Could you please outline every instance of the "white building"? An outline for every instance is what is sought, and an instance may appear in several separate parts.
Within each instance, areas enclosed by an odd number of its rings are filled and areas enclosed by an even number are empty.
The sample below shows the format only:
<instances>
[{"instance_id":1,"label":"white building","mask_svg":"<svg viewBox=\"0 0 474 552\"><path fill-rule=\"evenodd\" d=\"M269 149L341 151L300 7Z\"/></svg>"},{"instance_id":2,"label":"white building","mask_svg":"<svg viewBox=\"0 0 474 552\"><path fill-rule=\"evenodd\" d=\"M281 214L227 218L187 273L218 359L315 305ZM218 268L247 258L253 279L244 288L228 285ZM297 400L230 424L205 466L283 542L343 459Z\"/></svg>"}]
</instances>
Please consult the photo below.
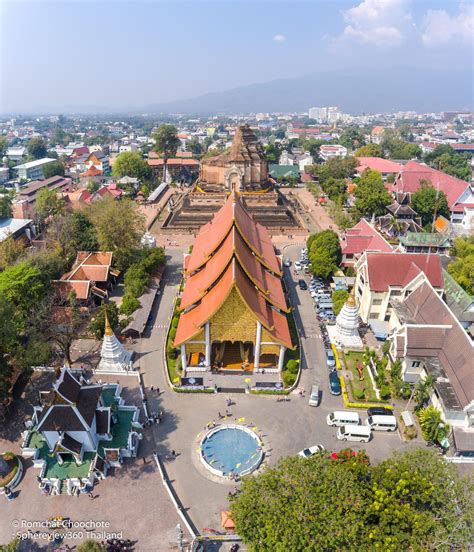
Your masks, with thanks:
<instances>
[{"instance_id":1,"label":"white building","mask_svg":"<svg viewBox=\"0 0 474 552\"><path fill-rule=\"evenodd\" d=\"M19 178L25 180L39 180L44 179L43 169L45 165L58 161L53 158L44 158L37 160L18 165L14 168Z\"/></svg>"},{"instance_id":2,"label":"white building","mask_svg":"<svg viewBox=\"0 0 474 552\"><path fill-rule=\"evenodd\" d=\"M23 146L12 146L7 149L6 154L6 155L10 161L17 162L21 162L23 159L27 154L27 148Z\"/></svg>"},{"instance_id":3,"label":"white building","mask_svg":"<svg viewBox=\"0 0 474 552\"><path fill-rule=\"evenodd\" d=\"M425 281L429 281L438 294L442 295L444 286L440 256L436 254L404 253L376 253L365 252L355 265L357 273L356 280L356 296L362 320L366 323L375 320L388 322L391 314L391 299L403 300L411 292Z\"/></svg>"},{"instance_id":4,"label":"white building","mask_svg":"<svg viewBox=\"0 0 474 552\"><path fill-rule=\"evenodd\" d=\"M402 364L402 374L405 381L414 384L430 375L437 379L431 397L432 404L440 410L445 421L452 426L455 447L457 436L464 441L466 436L463 431L470 430L472 449L474 451L474 344L452 312L429 282L425 282L403 301L394 301L390 324L392 330L390 355L393 360L400 360Z\"/></svg>"},{"instance_id":5,"label":"white building","mask_svg":"<svg viewBox=\"0 0 474 552\"><path fill-rule=\"evenodd\" d=\"M347 148L341 145L334 144L336 145L322 145L320 148L320 155L322 159L327 160L334 157L347 157Z\"/></svg>"},{"instance_id":6,"label":"white building","mask_svg":"<svg viewBox=\"0 0 474 552\"><path fill-rule=\"evenodd\" d=\"M312 156L308 151L298 150L293 150L293 153L289 153L287 150L283 150L279 160L279 165L297 165L300 172L303 172L306 166L309 166L315 164Z\"/></svg>"}]
</instances>

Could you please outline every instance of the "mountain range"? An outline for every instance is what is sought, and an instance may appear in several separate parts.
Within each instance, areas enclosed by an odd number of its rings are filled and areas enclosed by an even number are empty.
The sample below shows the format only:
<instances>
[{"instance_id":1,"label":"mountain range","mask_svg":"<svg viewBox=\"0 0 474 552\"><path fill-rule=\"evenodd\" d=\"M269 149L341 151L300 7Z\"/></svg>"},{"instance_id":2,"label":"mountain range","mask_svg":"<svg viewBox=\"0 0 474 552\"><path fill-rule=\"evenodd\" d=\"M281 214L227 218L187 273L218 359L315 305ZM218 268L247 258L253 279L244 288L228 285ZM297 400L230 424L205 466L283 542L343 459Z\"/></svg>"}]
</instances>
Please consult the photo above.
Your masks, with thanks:
<instances>
[{"instance_id":1,"label":"mountain range","mask_svg":"<svg viewBox=\"0 0 474 552\"><path fill-rule=\"evenodd\" d=\"M142 108L145 112L169 114L185 113L201 115L270 112L303 112L314 106L338 106L342 111L355 114L413 110L422 113L455 110L473 110L473 89L469 71L449 74L449 80L443 71L428 67L422 70L383 67L379 69L369 71L331 72L323 72L297 78L286 78L238 87L220 92L209 93L196 97L149 105Z\"/></svg>"}]
</instances>

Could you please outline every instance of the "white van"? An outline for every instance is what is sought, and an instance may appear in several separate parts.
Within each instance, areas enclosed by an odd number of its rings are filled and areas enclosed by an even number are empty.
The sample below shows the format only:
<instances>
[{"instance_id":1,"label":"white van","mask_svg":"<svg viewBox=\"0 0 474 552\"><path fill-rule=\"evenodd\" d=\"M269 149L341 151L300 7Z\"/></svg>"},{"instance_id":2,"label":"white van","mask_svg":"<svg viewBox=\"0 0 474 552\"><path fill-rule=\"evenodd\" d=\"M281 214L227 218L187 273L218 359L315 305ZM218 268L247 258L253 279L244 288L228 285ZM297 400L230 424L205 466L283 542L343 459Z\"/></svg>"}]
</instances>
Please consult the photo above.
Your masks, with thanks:
<instances>
[{"instance_id":1,"label":"white van","mask_svg":"<svg viewBox=\"0 0 474 552\"><path fill-rule=\"evenodd\" d=\"M320 403L320 392L319 385L317 384L313 384L311 388L311 392L309 400L309 405L317 407Z\"/></svg>"},{"instance_id":2,"label":"white van","mask_svg":"<svg viewBox=\"0 0 474 552\"><path fill-rule=\"evenodd\" d=\"M335 427L341 427L350 424L358 425L360 422L359 414L357 412L349 411L336 411L327 415L327 425Z\"/></svg>"},{"instance_id":3,"label":"white van","mask_svg":"<svg viewBox=\"0 0 474 552\"><path fill-rule=\"evenodd\" d=\"M352 425L345 425L339 428L337 432L337 437L339 440L348 441L367 442L370 440L372 433L370 427L365 426L361 425L360 426L350 424Z\"/></svg>"},{"instance_id":4,"label":"white van","mask_svg":"<svg viewBox=\"0 0 474 552\"><path fill-rule=\"evenodd\" d=\"M384 431L395 431L397 428L397 422L395 416L385 415L375 415L369 416L366 421L366 425L373 430Z\"/></svg>"}]
</instances>

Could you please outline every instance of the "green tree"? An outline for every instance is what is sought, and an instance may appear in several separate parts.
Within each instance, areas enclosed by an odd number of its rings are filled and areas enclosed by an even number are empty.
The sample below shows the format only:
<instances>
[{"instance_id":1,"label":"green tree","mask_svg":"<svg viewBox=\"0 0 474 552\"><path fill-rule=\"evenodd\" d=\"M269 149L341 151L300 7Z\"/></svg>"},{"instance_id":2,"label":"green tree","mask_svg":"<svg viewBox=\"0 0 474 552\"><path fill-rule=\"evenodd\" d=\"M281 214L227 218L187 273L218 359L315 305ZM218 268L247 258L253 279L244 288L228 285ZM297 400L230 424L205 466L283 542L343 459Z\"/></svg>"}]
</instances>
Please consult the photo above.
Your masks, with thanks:
<instances>
[{"instance_id":1,"label":"green tree","mask_svg":"<svg viewBox=\"0 0 474 552\"><path fill-rule=\"evenodd\" d=\"M416 409L419 410L425 406L428 402L435 385L436 381L436 377L429 375L424 379L420 380L415 387L413 396L416 404Z\"/></svg>"},{"instance_id":2,"label":"green tree","mask_svg":"<svg viewBox=\"0 0 474 552\"><path fill-rule=\"evenodd\" d=\"M269 467L259 476L246 478L242 482L241 491L231 502L232 517L236 524L238 534L242 537L249 550L253 551L346 550L363 549L366 542L365 509L370 505L371 491L366 477L368 469L362 452L350 462L334 462L326 455L317 455L308 459L293 457L280 460L275 466Z\"/></svg>"},{"instance_id":3,"label":"green tree","mask_svg":"<svg viewBox=\"0 0 474 552\"><path fill-rule=\"evenodd\" d=\"M346 181L343 179L337 179L330 177L321 184L323 190L331 200L342 204L346 201L347 197L346 188Z\"/></svg>"},{"instance_id":4,"label":"green tree","mask_svg":"<svg viewBox=\"0 0 474 552\"><path fill-rule=\"evenodd\" d=\"M320 247L313 250L310 256L310 270L314 275L325 279L329 278L334 272L337 268L337 264L334 258L327 249Z\"/></svg>"},{"instance_id":5,"label":"green tree","mask_svg":"<svg viewBox=\"0 0 474 552\"><path fill-rule=\"evenodd\" d=\"M0 293L12 306L15 310L15 315L17 322L23 324L26 320L30 311L44 296L46 288L40 270L36 267L32 266L31 262L25 261L6 267L4 271L0 273Z\"/></svg>"},{"instance_id":6,"label":"green tree","mask_svg":"<svg viewBox=\"0 0 474 552\"><path fill-rule=\"evenodd\" d=\"M12 264L18 260L24 253L26 246L24 241L20 239L16 240L11 236L9 236L0 243L0 268L1 270L5 269L8 265Z\"/></svg>"},{"instance_id":7,"label":"green tree","mask_svg":"<svg viewBox=\"0 0 474 552\"><path fill-rule=\"evenodd\" d=\"M342 132L340 137L336 142L342 145L351 151L355 150L365 145L366 144L364 133L360 129L352 127L348 127Z\"/></svg>"},{"instance_id":8,"label":"green tree","mask_svg":"<svg viewBox=\"0 0 474 552\"><path fill-rule=\"evenodd\" d=\"M440 443L449 435L449 425L445 423L441 415L441 411L432 405L426 407L419 410L418 415L423 436L426 441Z\"/></svg>"},{"instance_id":9,"label":"green tree","mask_svg":"<svg viewBox=\"0 0 474 552\"><path fill-rule=\"evenodd\" d=\"M278 163L282 150L281 145L278 143L269 143L269 144L265 146L265 154L268 161L272 163Z\"/></svg>"},{"instance_id":10,"label":"green tree","mask_svg":"<svg viewBox=\"0 0 474 552\"><path fill-rule=\"evenodd\" d=\"M459 285L463 287L468 294L474 295L474 237L467 238L456 238L451 251L451 255L455 257L448 265L447 269L451 276L456 280Z\"/></svg>"},{"instance_id":11,"label":"green tree","mask_svg":"<svg viewBox=\"0 0 474 552\"><path fill-rule=\"evenodd\" d=\"M90 180L87 184L86 187L87 192L91 193L89 194L93 194L95 193L100 189L100 185L99 181Z\"/></svg>"},{"instance_id":12,"label":"green tree","mask_svg":"<svg viewBox=\"0 0 474 552\"><path fill-rule=\"evenodd\" d=\"M383 158L384 156L382 147L378 144L370 143L361 147L355 151L354 156L357 157L378 157Z\"/></svg>"},{"instance_id":13,"label":"green tree","mask_svg":"<svg viewBox=\"0 0 474 552\"><path fill-rule=\"evenodd\" d=\"M140 248L141 239L145 230L145 220L143 215L139 212L135 203L128 199L117 201L112 198L105 198L100 201L95 202L91 205L86 213L87 218L91 221L94 227L99 247L104 251L111 251L114 253L115 263L119 269L123 269L127 267L133 259L133 255L136 250Z\"/></svg>"},{"instance_id":14,"label":"green tree","mask_svg":"<svg viewBox=\"0 0 474 552\"><path fill-rule=\"evenodd\" d=\"M167 163L168 159L175 156L178 148L180 145L180 141L177 135L177 129L173 125L167 124L162 124L152 136L155 142L154 149L158 154L163 156L164 165L163 180L167 172Z\"/></svg>"},{"instance_id":15,"label":"green tree","mask_svg":"<svg viewBox=\"0 0 474 552\"><path fill-rule=\"evenodd\" d=\"M203 146L200 141L196 138L192 138L187 142L186 147L188 151L191 151L194 156L199 157L203 152L204 151Z\"/></svg>"},{"instance_id":16,"label":"green tree","mask_svg":"<svg viewBox=\"0 0 474 552\"><path fill-rule=\"evenodd\" d=\"M337 290L332 293L333 312L334 312L337 316L346 302L349 296L349 292L346 290Z\"/></svg>"},{"instance_id":17,"label":"green tree","mask_svg":"<svg viewBox=\"0 0 474 552\"><path fill-rule=\"evenodd\" d=\"M65 168L63 162L59 161L52 162L47 164L43 167L43 175L45 179L47 179L57 175L61 176L65 176Z\"/></svg>"},{"instance_id":18,"label":"green tree","mask_svg":"<svg viewBox=\"0 0 474 552\"><path fill-rule=\"evenodd\" d=\"M420 147L416 144L410 143L400 139L394 138L393 139L389 138L390 139L384 139L381 144L383 151L388 153L388 157L392 159L417 159L421 158L422 152Z\"/></svg>"},{"instance_id":19,"label":"green tree","mask_svg":"<svg viewBox=\"0 0 474 552\"><path fill-rule=\"evenodd\" d=\"M366 550L384 550L388 551L411 550L417 551L434 550L452 551L469 549L472 542L473 500L473 479L462 478L454 465L447 462L431 450L418 448L404 452L395 452L392 456L371 469L372 503L366 514L370 524L368 535L370 545L366 546Z\"/></svg>"},{"instance_id":20,"label":"green tree","mask_svg":"<svg viewBox=\"0 0 474 552\"><path fill-rule=\"evenodd\" d=\"M65 209L65 204L62 198L59 197L56 191L46 188L42 188L37 194L34 208L40 222L43 223L50 217L54 217L63 213Z\"/></svg>"},{"instance_id":21,"label":"green tree","mask_svg":"<svg viewBox=\"0 0 474 552\"><path fill-rule=\"evenodd\" d=\"M125 293L123 297L122 302L120 306L120 313L126 316L129 316L141 306L140 302L137 298L130 294Z\"/></svg>"},{"instance_id":22,"label":"green tree","mask_svg":"<svg viewBox=\"0 0 474 552\"><path fill-rule=\"evenodd\" d=\"M117 327L119 322L119 311L115 302L111 301L101 305L93 316L89 325L89 331L92 332L96 339L103 339L105 328L105 314L106 312L111 327L114 331Z\"/></svg>"},{"instance_id":23,"label":"green tree","mask_svg":"<svg viewBox=\"0 0 474 552\"><path fill-rule=\"evenodd\" d=\"M106 548L105 546L91 539L87 539L89 540L86 540L77 547L77 552L105 552Z\"/></svg>"},{"instance_id":24,"label":"green tree","mask_svg":"<svg viewBox=\"0 0 474 552\"><path fill-rule=\"evenodd\" d=\"M142 157L140 153L136 152L122 152L117 157L113 165L112 172L113 176L117 177L130 176L128 177L138 178L143 181L149 179L151 176L151 169L147 162Z\"/></svg>"},{"instance_id":25,"label":"green tree","mask_svg":"<svg viewBox=\"0 0 474 552\"><path fill-rule=\"evenodd\" d=\"M337 265L341 260L341 249L338 234L332 230L329 229L310 235L307 240L307 245L309 252L318 248L322 248L326 249L335 260Z\"/></svg>"},{"instance_id":26,"label":"green tree","mask_svg":"<svg viewBox=\"0 0 474 552\"><path fill-rule=\"evenodd\" d=\"M450 146L446 144L441 144L435 148L432 152L427 153L424 157L424 161L431 166L446 173L461 179L468 181L471 179L470 159L472 155L465 153L458 153Z\"/></svg>"},{"instance_id":27,"label":"green tree","mask_svg":"<svg viewBox=\"0 0 474 552\"><path fill-rule=\"evenodd\" d=\"M40 159L45 157L47 152L47 148L46 143L42 137L34 137L28 142L27 146L28 154L34 159Z\"/></svg>"},{"instance_id":28,"label":"green tree","mask_svg":"<svg viewBox=\"0 0 474 552\"><path fill-rule=\"evenodd\" d=\"M362 217L371 217L372 215L379 216L385 213L387 205L391 204L391 197L385 187L381 174L378 172L370 169L366 169L358 181L354 194L356 199L355 202L355 211Z\"/></svg>"},{"instance_id":29,"label":"green tree","mask_svg":"<svg viewBox=\"0 0 474 552\"><path fill-rule=\"evenodd\" d=\"M1 194L0 197L0 219L5 218L11 218L12 216L12 200L9 194Z\"/></svg>"},{"instance_id":30,"label":"green tree","mask_svg":"<svg viewBox=\"0 0 474 552\"><path fill-rule=\"evenodd\" d=\"M450 217L450 213L445 193L442 191L435 190L431 184L431 182L424 179L420 181L420 187L416 192L412 194L411 201L411 206L418 214L421 217L423 226L424 226L434 223L434 220L440 215L448 218Z\"/></svg>"},{"instance_id":31,"label":"green tree","mask_svg":"<svg viewBox=\"0 0 474 552\"><path fill-rule=\"evenodd\" d=\"M8 139L5 137L0 137L0 161L6 154L6 152L8 148L9 142L8 144Z\"/></svg>"},{"instance_id":32,"label":"green tree","mask_svg":"<svg viewBox=\"0 0 474 552\"><path fill-rule=\"evenodd\" d=\"M18 538L14 538L9 544L4 545L0 545L0 552L17 552L18 549L19 551L19 542L20 542Z\"/></svg>"}]
</instances>

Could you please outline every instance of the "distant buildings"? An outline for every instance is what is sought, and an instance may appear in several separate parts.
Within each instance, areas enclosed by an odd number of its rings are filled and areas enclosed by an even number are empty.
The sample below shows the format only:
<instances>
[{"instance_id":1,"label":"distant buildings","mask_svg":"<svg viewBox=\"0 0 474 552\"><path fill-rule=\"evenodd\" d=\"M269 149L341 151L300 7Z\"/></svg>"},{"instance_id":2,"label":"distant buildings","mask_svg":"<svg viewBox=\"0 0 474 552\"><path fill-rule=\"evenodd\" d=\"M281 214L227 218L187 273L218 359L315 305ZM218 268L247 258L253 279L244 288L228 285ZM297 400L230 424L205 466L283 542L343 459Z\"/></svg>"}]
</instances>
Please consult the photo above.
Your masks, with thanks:
<instances>
[{"instance_id":1,"label":"distant buildings","mask_svg":"<svg viewBox=\"0 0 474 552\"><path fill-rule=\"evenodd\" d=\"M280 165L294 165L298 166L299 171L303 172L306 166L314 165L314 161L312 155L308 151L304 151L299 148L294 148L291 154L287 150L283 150L280 157L279 162Z\"/></svg>"},{"instance_id":2,"label":"distant buildings","mask_svg":"<svg viewBox=\"0 0 474 552\"><path fill-rule=\"evenodd\" d=\"M429 182L432 187L445 193L449 209L451 212L451 223L457 226L460 231L467 232L474 231L474 189L472 184L437 170L433 169L425 164L413 161L409 161L401 170L398 174L392 186L392 191L396 193L401 192L411 195L419 189L423 180Z\"/></svg>"},{"instance_id":3,"label":"distant buildings","mask_svg":"<svg viewBox=\"0 0 474 552\"><path fill-rule=\"evenodd\" d=\"M59 176L54 176L48 179L30 182L27 186L21 188L12 203L13 218L30 218L34 216L34 206L37 195L40 191L45 188L59 192L67 192L72 190L73 186L72 179Z\"/></svg>"},{"instance_id":4,"label":"distant buildings","mask_svg":"<svg viewBox=\"0 0 474 552\"><path fill-rule=\"evenodd\" d=\"M18 163L22 161L27 155L27 148L23 146L12 146L7 149L6 153L6 157L11 161Z\"/></svg>"},{"instance_id":5,"label":"distant buildings","mask_svg":"<svg viewBox=\"0 0 474 552\"><path fill-rule=\"evenodd\" d=\"M322 159L326 161L331 158L335 157L339 157L339 158L347 156L347 148L341 145L321 145L319 153Z\"/></svg>"},{"instance_id":6,"label":"distant buildings","mask_svg":"<svg viewBox=\"0 0 474 552\"><path fill-rule=\"evenodd\" d=\"M43 179L44 177L43 170L44 166L57 161L56 159L52 158L45 158L29 162L17 166L13 169L17 172L18 178L24 180L28 180Z\"/></svg>"},{"instance_id":7,"label":"distant buildings","mask_svg":"<svg viewBox=\"0 0 474 552\"><path fill-rule=\"evenodd\" d=\"M342 115L337 107L311 107L308 112L309 118L316 120L319 123L328 123L330 124L335 123L340 120L341 116Z\"/></svg>"}]
</instances>

